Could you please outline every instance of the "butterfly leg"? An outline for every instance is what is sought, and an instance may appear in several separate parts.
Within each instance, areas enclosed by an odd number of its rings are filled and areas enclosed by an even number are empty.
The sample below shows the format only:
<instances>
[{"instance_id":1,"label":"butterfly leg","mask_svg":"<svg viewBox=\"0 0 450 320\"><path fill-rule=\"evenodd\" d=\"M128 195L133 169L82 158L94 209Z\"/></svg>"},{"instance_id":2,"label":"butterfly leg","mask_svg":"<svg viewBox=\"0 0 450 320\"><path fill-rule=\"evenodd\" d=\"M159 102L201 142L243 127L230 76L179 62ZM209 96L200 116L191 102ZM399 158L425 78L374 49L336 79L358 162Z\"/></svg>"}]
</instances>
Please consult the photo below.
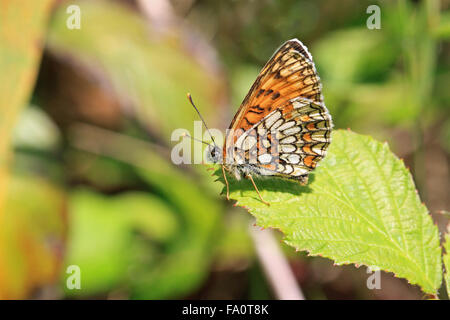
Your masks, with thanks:
<instances>
[{"instance_id":1,"label":"butterfly leg","mask_svg":"<svg viewBox=\"0 0 450 320\"><path fill-rule=\"evenodd\" d=\"M259 197L262 202L268 206L270 206L270 203L263 200L263 199L253 179L251 175L247 175L246 177L250 179Z\"/></svg>"},{"instance_id":2,"label":"butterfly leg","mask_svg":"<svg viewBox=\"0 0 450 320\"><path fill-rule=\"evenodd\" d=\"M226 197L228 201L229 199L229 186L228 181L226 177L224 166L223 165L221 166L222 168L223 175L227 190L227 192Z\"/></svg>"}]
</instances>

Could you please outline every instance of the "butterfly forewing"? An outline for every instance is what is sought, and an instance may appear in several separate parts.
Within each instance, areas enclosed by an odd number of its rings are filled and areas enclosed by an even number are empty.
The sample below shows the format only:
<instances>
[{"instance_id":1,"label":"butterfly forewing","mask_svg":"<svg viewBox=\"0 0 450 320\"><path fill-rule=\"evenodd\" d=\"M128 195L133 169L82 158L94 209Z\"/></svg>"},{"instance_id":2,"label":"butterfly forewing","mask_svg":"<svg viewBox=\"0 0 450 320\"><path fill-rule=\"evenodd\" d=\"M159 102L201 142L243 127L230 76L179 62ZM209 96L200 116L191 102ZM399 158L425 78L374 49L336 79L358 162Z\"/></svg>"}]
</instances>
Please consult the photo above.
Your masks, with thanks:
<instances>
[{"instance_id":1,"label":"butterfly forewing","mask_svg":"<svg viewBox=\"0 0 450 320\"><path fill-rule=\"evenodd\" d=\"M232 122L229 128L249 128L273 110L290 100L297 97L301 97L308 98L314 101L322 102L321 89L320 81L310 55L306 48L297 39L288 41L279 48L263 68L243 102Z\"/></svg>"},{"instance_id":2,"label":"butterfly forewing","mask_svg":"<svg viewBox=\"0 0 450 320\"><path fill-rule=\"evenodd\" d=\"M260 175L277 176L297 179L302 182L306 182L308 174L325 155L330 141L330 134L332 127L332 120L323 102L320 79L317 74L312 58L306 47L302 45L300 41L294 39L288 41L279 48L264 67L247 95L231 124L224 148L224 156L230 162L241 166L250 165L253 171Z\"/></svg>"}]
</instances>

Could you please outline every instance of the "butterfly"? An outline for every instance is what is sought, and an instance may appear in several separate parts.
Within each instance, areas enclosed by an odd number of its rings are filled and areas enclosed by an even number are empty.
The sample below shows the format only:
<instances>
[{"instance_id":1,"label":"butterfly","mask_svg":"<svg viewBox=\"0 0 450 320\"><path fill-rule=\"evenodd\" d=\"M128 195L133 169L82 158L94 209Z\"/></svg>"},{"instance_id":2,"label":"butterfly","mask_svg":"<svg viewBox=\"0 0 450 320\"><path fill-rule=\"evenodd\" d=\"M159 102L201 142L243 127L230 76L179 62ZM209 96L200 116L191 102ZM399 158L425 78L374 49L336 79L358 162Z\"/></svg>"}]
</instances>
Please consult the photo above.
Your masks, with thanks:
<instances>
[{"instance_id":1,"label":"butterfly","mask_svg":"<svg viewBox=\"0 0 450 320\"><path fill-rule=\"evenodd\" d=\"M216 144L209 150L208 159L215 163L220 163L227 190L227 199L229 199L229 185L225 171L231 172L239 181L242 177L248 178L252 183L261 201L270 206L262 197L252 177L274 177L298 181L302 186L307 184L309 174L326 155L326 151L331 141L332 119L324 103L321 90L322 86L311 55L306 47L297 39L291 39L278 48L260 72L233 119L227 131L225 143L221 151ZM201 117L189 94L190 101Z\"/></svg>"}]
</instances>

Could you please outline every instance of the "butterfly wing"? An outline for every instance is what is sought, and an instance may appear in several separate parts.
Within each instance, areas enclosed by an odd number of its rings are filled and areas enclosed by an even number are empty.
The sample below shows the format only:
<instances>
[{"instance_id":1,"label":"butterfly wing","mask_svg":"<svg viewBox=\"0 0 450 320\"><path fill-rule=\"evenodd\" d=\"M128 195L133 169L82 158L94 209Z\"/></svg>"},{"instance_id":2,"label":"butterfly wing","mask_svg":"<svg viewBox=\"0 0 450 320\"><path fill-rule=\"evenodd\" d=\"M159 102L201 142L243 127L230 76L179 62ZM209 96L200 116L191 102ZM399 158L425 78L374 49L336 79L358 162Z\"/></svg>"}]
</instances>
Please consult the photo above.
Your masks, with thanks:
<instances>
[{"instance_id":1,"label":"butterfly wing","mask_svg":"<svg viewBox=\"0 0 450 320\"><path fill-rule=\"evenodd\" d=\"M305 46L298 39L292 39L283 44L274 54L269 60L263 68L243 101L229 128L249 128L273 110L280 106L285 104L288 100L301 96L318 102L322 102L320 78L319 80L312 58Z\"/></svg>"},{"instance_id":2,"label":"butterfly wing","mask_svg":"<svg viewBox=\"0 0 450 320\"><path fill-rule=\"evenodd\" d=\"M305 46L296 39L288 41L279 48L264 67L244 100L231 125L224 148L224 158L228 152L230 158L236 163L248 163L262 175L276 175L291 178L296 178L305 182L308 174L324 156L329 143L332 126L331 118L323 102L320 79L317 74L312 58Z\"/></svg>"},{"instance_id":3,"label":"butterfly wing","mask_svg":"<svg viewBox=\"0 0 450 320\"><path fill-rule=\"evenodd\" d=\"M245 164L251 166L251 170L263 176L279 176L284 178L295 179L306 184L309 172L313 170L321 159L325 156L330 140L331 131L333 126L331 117L323 103L315 102L309 99L299 97L291 100L283 106L273 111L239 137L234 145L233 153L236 164Z\"/></svg>"}]
</instances>

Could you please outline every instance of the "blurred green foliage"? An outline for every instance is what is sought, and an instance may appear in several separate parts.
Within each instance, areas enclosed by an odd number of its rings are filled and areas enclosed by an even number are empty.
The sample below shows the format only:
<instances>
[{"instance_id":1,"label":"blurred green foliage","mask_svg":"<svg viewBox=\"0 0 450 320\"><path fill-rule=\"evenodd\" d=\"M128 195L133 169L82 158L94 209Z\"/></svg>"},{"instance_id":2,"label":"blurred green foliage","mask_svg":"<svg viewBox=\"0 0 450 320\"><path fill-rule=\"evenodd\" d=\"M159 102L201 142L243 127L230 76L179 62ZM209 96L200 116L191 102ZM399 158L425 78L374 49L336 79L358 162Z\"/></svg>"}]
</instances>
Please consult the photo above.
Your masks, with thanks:
<instances>
[{"instance_id":1,"label":"blurred green foliage","mask_svg":"<svg viewBox=\"0 0 450 320\"><path fill-rule=\"evenodd\" d=\"M174 212L161 200L146 193L127 193L111 199L88 190L79 190L72 195L70 208L71 215L69 223L73 231L69 235L66 261L67 265L78 265L83 272L83 294L87 295L110 291L127 283L126 279L133 278L136 268L143 264L149 269L158 262L158 244L162 245L181 231ZM68 295L75 294L72 290L66 290Z\"/></svg>"},{"instance_id":2,"label":"blurred green foliage","mask_svg":"<svg viewBox=\"0 0 450 320\"><path fill-rule=\"evenodd\" d=\"M42 52L42 43L46 23L49 17L52 1L44 1L15 4L5 1L0 4L0 134L0 299L11 298L24 298L36 287L55 281L61 262L61 253L59 249L62 245L64 233L63 207L64 193L45 181L11 174L13 163L12 133L16 120L30 95L37 72L38 65ZM30 202L23 201L27 198Z\"/></svg>"},{"instance_id":3,"label":"blurred green foliage","mask_svg":"<svg viewBox=\"0 0 450 320\"><path fill-rule=\"evenodd\" d=\"M174 128L182 128L191 126L193 121L198 119L191 108L186 108L186 83L194 96L198 97L197 101L206 117L211 118L217 117L217 107L220 107L221 97L224 87L223 81L215 74L206 70L187 52L182 50L182 44L177 38L160 38L148 28L145 19L120 5L98 1L90 2L80 2L80 9L83 15L83 24L87 26L74 32L66 27L67 15L63 6L54 13L48 35L47 44L52 52L58 55L76 57L78 63L92 67L99 72L104 81L109 82L118 99L124 102L124 106L131 109L127 111L156 135L160 135L162 141L167 142Z\"/></svg>"}]
</instances>

